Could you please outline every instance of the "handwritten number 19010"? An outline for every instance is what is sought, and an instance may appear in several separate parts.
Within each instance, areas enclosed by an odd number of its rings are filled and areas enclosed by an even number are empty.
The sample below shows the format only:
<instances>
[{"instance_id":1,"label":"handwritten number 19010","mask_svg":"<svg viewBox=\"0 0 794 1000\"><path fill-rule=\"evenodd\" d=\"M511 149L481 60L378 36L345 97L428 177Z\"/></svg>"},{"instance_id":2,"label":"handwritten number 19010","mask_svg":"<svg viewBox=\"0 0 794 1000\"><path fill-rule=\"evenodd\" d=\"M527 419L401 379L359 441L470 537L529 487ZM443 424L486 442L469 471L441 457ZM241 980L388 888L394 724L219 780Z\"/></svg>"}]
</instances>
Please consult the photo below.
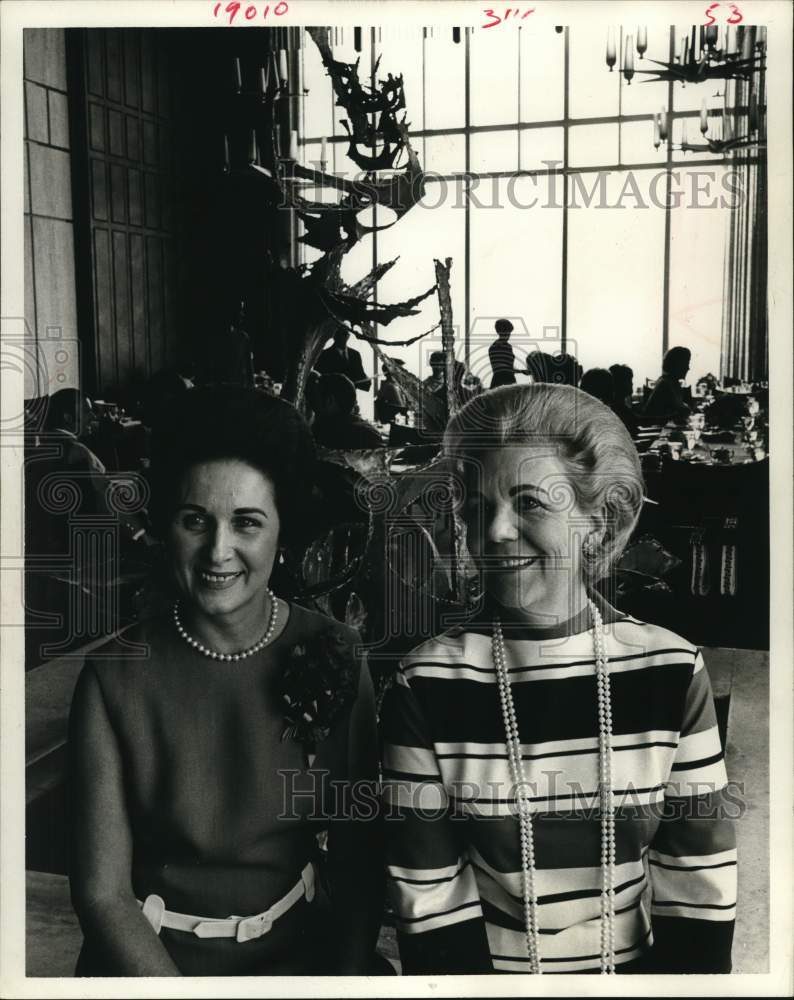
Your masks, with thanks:
<instances>
[{"instance_id":1,"label":"handwritten number 19010","mask_svg":"<svg viewBox=\"0 0 794 1000\"><path fill-rule=\"evenodd\" d=\"M266 3L262 8L257 4L250 4L244 5L236 0L224 4L220 1L214 5L213 14L215 18L226 18L229 25L233 23L238 14L242 13L244 19L250 21L254 19L261 13L262 18L266 19L270 16L280 17L288 12L289 6L286 0L282 0L274 5Z\"/></svg>"}]
</instances>

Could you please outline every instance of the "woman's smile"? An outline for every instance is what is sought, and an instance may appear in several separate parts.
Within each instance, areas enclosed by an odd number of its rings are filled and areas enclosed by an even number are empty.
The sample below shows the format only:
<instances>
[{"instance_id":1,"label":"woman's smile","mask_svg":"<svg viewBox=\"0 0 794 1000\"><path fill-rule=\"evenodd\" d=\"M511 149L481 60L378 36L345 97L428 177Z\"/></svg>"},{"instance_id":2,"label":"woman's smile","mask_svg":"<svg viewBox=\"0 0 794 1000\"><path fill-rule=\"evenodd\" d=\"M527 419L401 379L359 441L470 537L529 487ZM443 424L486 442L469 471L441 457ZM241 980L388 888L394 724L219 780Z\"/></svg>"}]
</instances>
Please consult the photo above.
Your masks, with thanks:
<instances>
[{"instance_id":1,"label":"woman's smile","mask_svg":"<svg viewBox=\"0 0 794 1000\"><path fill-rule=\"evenodd\" d=\"M220 573L214 571L199 569L197 573L199 579L200 585L214 590L227 589L235 584L243 575L242 571Z\"/></svg>"},{"instance_id":2,"label":"woman's smile","mask_svg":"<svg viewBox=\"0 0 794 1000\"><path fill-rule=\"evenodd\" d=\"M589 517L579 509L568 469L551 446L505 446L486 453L471 471L466 511L467 541L470 553L482 572L485 589L499 605L529 614L566 620L574 615L584 599L581 583L581 541L592 527Z\"/></svg>"},{"instance_id":3,"label":"woman's smile","mask_svg":"<svg viewBox=\"0 0 794 1000\"><path fill-rule=\"evenodd\" d=\"M483 564L489 571L506 572L511 572L523 569L530 566L538 561L538 557L531 556L525 557L490 556L483 559Z\"/></svg>"}]
</instances>

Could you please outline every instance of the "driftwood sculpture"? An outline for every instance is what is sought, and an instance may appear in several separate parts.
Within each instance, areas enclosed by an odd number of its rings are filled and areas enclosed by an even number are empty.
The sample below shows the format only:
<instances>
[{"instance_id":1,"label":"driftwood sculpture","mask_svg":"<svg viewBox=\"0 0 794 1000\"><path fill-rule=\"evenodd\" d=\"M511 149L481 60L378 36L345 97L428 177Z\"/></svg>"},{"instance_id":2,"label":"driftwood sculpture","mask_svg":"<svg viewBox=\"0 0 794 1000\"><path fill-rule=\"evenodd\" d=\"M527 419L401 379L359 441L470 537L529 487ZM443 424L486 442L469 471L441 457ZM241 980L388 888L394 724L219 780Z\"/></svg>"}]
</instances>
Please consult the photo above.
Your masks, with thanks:
<instances>
[{"instance_id":1,"label":"driftwood sculpture","mask_svg":"<svg viewBox=\"0 0 794 1000\"><path fill-rule=\"evenodd\" d=\"M273 262L269 264L270 285L282 301L281 315L290 318L275 334L280 336L287 370L282 395L300 408L304 408L308 375L329 337L341 327L369 344L407 345L428 334L401 340L378 338L374 327L390 325L396 319L418 314L420 305L435 291L435 286L400 303L373 303L372 294L377 282L397 261L380 264L353 285L344 284L340 275L344 256L361 238L396 224L420 200L424 192L424 177L419 160L410 143L404 114L399 122L396 115L406 107L401 76L377 80L377 68L370 86L360 82L357 65L334 60L326 28L306 28L321 54L339 105L346 110L351 159L367 171L362 180L353 181L308 168L278 156L278 127L273 126L273 156L266 158L273 168L252 162L250 168L262 179L266 193L283 210L295 211L306 230L300 241L321 251L324 255L311 265L287 269ZM332 188L340 193L340 201L331 204L305 198L302 193L308 186ZM380 179L377 173L405 159L405 167L395 175ZM383 213L384 224L377 224L377 208L391 210ZM383 151L376 156L370 155L378 143Z\"/></svg>"}]
</instances>

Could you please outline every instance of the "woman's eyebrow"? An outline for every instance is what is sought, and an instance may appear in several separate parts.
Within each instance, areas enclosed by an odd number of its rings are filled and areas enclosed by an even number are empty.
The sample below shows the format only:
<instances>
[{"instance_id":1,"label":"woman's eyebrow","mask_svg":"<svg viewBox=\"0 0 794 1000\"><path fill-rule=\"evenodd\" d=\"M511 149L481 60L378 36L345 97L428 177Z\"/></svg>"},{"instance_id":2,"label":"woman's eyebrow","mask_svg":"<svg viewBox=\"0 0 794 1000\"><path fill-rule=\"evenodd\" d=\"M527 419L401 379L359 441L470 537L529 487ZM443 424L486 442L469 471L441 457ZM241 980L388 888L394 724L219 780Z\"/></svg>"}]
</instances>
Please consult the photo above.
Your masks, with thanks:
<instances>
[{"instance_id":1,"label":"woman's eyebrow","mask_svg":"<svg viewBox=\"0 0 794 1000\"><path fill-rule=\"evenodd\" d=\"M250 514L255 513L267 518L268 516L264 510L254 507L247 507L243 508L236 508L233 513L236 515ZM190 510L202 513L207 513L206 508L200 505L189 503L182 503L176 510Z\"/></svg>"},{"instance_id":2,"label":"woman's eyebrow","mask_svg":"<svg viewBox=\"0 0 794 1000\"><path fill-rule=\"evenodd\" d=\"M531 484L520 484L510 488L509 493L511 497L525 491L529 491L538 493L548 498L549 494L546 490L538 486Z\"/></svg>"}]
</instances>

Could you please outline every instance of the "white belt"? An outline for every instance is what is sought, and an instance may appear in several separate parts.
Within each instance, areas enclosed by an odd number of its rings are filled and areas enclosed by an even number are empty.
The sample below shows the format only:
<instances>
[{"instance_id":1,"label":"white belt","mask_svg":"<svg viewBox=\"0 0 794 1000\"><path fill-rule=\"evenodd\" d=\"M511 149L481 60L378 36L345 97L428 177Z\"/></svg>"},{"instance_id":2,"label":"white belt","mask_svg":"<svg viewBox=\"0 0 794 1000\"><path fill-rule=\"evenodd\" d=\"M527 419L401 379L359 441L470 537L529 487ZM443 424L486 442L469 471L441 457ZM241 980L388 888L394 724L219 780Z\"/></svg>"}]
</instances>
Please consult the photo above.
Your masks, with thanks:
<instances>
[{"instance_id":1,"label":"white belt","mask_svg":"<svg viewBox=\"0 0 794 1000\"><path fill-rule=\"evenodd\" d=\"M300 879L290 891L267 910L249 917L208 918L168 911L161 896L151 894L141 903L143 914L158 935L162 927L193 933L200 938L235 938L240 943L257 939L270 931L275 920L282 916L305 895L307 901L311 903L315 893L315 879L314 866L310 863L303 869Z\"/></svg>"}]
</instances>

